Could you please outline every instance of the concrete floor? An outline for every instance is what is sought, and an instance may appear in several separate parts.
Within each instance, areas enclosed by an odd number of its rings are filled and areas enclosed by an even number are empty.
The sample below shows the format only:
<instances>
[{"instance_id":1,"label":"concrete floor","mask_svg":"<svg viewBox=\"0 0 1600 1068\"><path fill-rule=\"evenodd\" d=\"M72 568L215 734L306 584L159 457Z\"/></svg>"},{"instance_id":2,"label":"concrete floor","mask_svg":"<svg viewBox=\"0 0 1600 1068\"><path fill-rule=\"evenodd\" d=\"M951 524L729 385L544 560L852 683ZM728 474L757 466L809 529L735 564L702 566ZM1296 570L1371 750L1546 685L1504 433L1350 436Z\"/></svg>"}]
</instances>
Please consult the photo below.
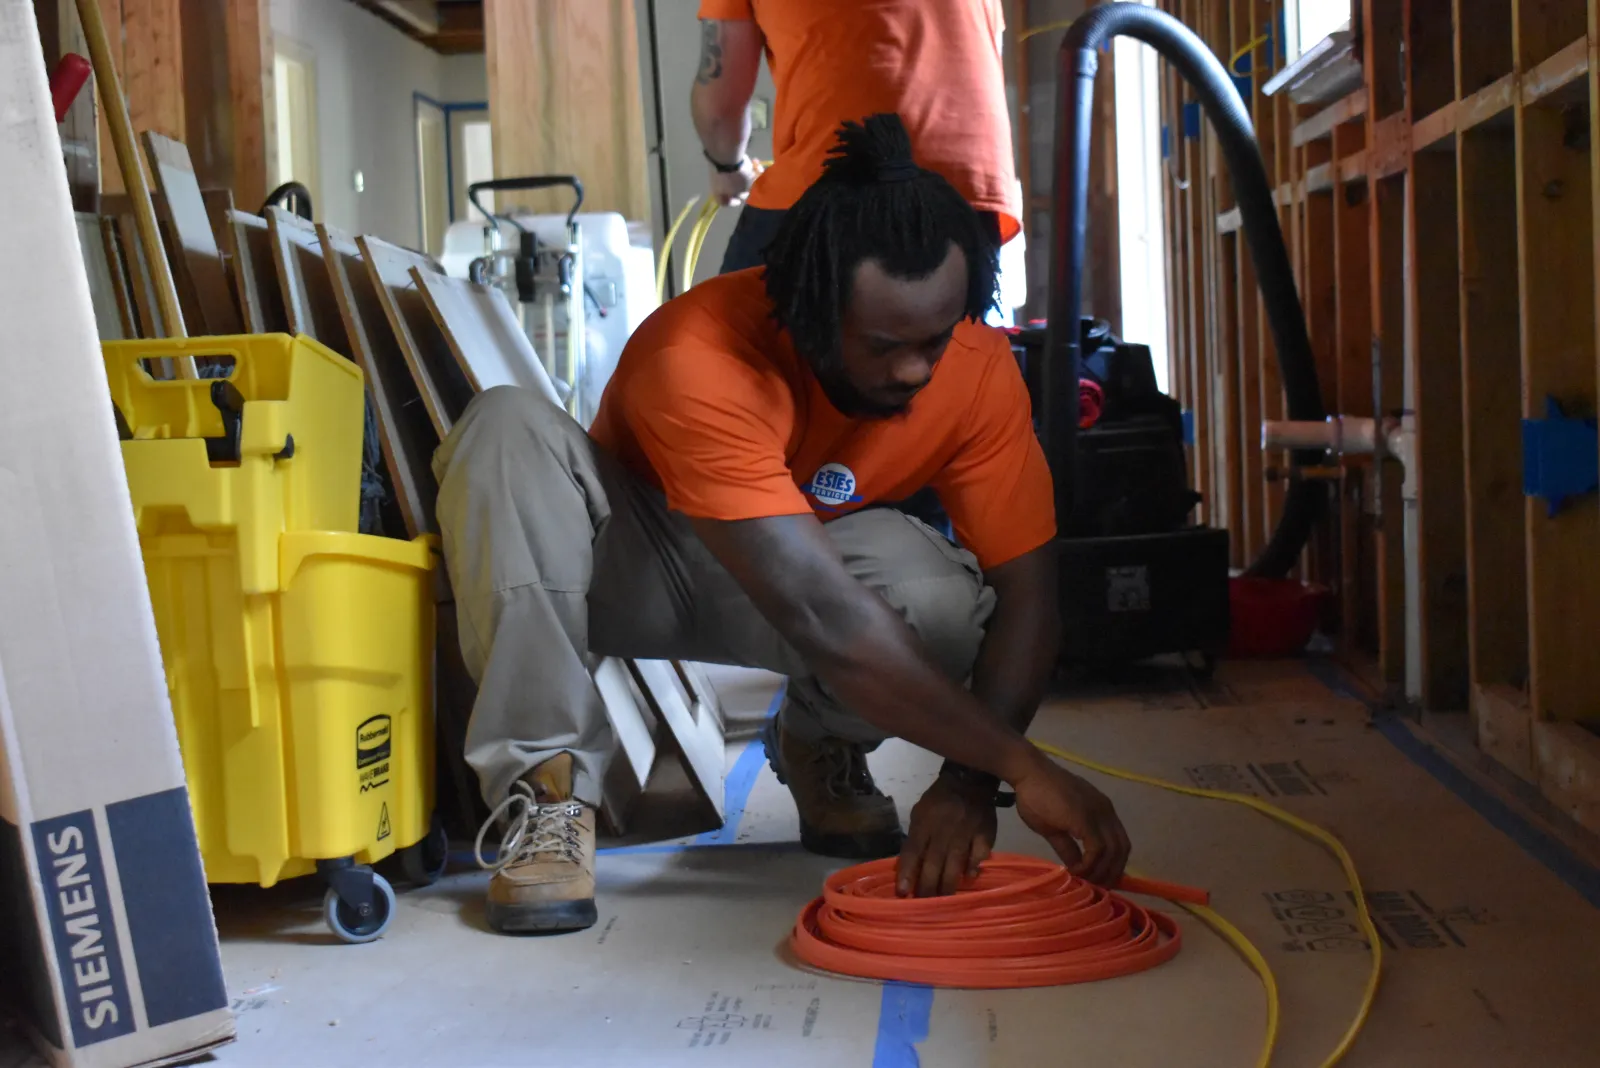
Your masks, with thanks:
<instances>
[{"instance_id":1,"label":"concrete floor","mask_svg":"<svg viewBox=\"0 0 1600 1068\"><path fill-rule=\"evenodd\" d=\"M225 887L215 895L227 977L239 1020L239 1042L215 1054L220 1065L520 1066L837 1065L908 1068L1077 1064L1143 1068L1229 1068L1255 1063L1265 1017L1259 983L1235 954L1185 916L1183 952L1153 972L1094 985L1018 992L936 991L831 978L797 969L783 945L796 913L836 865L798 850L793 806L754 748L742 740L730 744L727 829L607 851L600 860L599 924L589 932L516 940L487 932L480 911L486 875L460 869L429 889L404 892L391 932L371 946L335 944L319 922L320 889L307 882L265 892ZM1402 722L1373 717L1330 671L1295 663L1224 665L1216 682L1197 686L1163 671L1058 699L1041 712L1034 736L1149 774L1254 793L1334 830L1355 853L1386 944L1385 979L1367 1029L1346 1065L1576 1068L1598 1062L1600 1016L1589 1007L1600 977L1600 873L1489 784L1450 762ZM1214 904L1262 948L1282 985L1284 1014L1277 1066L1317 1066L1350 1022L1369 961L1337 865L1315 845L1245 809L1097 779L1117 803L1135 843L1135 866L1143 873L1210 888ZM892 742L872 758L879 780L906 813L937 766L929 754ZM747 736L766 710L777 680L746 672L718 676L735 721ZM1002 812L999 848L1041 854L1041 844L1006 810ZM0 1031L0 1068L38 1063L11 1044ZM652 789L646 823L673 817Z\"/></svg>"}]
</instances>

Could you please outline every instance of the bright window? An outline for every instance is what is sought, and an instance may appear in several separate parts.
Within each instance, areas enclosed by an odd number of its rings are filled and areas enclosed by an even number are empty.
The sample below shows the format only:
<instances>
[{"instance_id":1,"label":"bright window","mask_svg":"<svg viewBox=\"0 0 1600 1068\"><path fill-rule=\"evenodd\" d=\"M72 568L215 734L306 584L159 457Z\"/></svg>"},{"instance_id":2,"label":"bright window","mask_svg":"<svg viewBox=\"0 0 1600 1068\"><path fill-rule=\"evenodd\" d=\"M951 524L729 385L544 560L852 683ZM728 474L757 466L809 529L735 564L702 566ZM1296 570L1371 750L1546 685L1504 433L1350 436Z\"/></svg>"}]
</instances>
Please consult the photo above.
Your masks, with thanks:
<instances>
[{"instance_id":1,"label":"bright window","mask_svg":"<svg viewBox=\"0 0 1600 1068\"><path fill-rule=\"evenodd\" d=\"M1351 0L1293 0L1285 6L1286 33L1291 62L1334 32L1346 27L1351 19Z\"/></svg>"}]
</instances>

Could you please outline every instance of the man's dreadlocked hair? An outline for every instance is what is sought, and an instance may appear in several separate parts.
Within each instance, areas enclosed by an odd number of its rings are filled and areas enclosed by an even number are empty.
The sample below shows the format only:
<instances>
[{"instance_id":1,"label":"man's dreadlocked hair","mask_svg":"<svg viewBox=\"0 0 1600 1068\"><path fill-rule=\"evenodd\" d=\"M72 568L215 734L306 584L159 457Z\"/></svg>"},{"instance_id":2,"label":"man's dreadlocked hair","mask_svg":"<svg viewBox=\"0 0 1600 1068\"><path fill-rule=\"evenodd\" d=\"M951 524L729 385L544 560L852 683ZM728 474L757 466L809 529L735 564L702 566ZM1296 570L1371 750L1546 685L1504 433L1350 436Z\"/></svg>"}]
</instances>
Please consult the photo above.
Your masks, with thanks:
<instances>
[{"instance_id":1,"label":"man's dreadlocked hair","mask_svg":"<svg viewBox=\"0 0 1600 1068\"><path fill-rule=\"evenodd\" d=\"M838 362L841 325L857 266L866 259L875 259L890 276L910 280L925 278L942 265L952 243L962 250L968 271L967 318L979 322L997 301L998 249L984 229L976 210L940 175L915 165L907 132L898 114L886 113L842 124L821 176L787 212L765 252L765 289L774 306L774 318L790 333L799 352L819 370L830 369Z\"/></svg>"}]
</instances>

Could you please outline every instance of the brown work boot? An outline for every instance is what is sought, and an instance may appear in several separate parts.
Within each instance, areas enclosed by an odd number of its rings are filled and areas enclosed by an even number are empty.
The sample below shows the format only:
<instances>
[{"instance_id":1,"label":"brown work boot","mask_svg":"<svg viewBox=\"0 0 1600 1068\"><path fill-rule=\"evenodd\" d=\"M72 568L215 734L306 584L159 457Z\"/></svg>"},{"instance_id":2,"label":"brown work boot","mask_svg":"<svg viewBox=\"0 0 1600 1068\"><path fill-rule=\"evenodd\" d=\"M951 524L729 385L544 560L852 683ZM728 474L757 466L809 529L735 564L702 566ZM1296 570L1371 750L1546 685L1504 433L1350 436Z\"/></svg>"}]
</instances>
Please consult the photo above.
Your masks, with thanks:
<instances>
[{"instance_id":1,"label":"brown work boot","mask_svg":"<svg viewBox=\"0 0 1600 1068\"><path fill-rule=\"evenodd\" d=\"M518 781L479 832L476 847L479 864L492 872L487 898L486 915L490 927L502 933L529 933L579 930L592 926L598 917L595 902L595 810L572 797L573 764L571 754L561 753L535 768ZM489 827L498 822L503 826L499 856L490 864L482 855L483 839Z\"/></svg>"},{"instance_id":2,"label":"brown work boot","mask_svg":"<svg viewBox=\"0 0 1600 1068\"><path fill-rule=\"evenodd\" d=\"M864 747L835 738L824 738L816 742L805 742L784 731L775 716L769 723L763 739L771 766L780 781L787 786L798 808L802 847L819 855L856 860L873 859L897 855L904 840L894 801L877 789L868 768Z\"/></svg>"}]
</instances>

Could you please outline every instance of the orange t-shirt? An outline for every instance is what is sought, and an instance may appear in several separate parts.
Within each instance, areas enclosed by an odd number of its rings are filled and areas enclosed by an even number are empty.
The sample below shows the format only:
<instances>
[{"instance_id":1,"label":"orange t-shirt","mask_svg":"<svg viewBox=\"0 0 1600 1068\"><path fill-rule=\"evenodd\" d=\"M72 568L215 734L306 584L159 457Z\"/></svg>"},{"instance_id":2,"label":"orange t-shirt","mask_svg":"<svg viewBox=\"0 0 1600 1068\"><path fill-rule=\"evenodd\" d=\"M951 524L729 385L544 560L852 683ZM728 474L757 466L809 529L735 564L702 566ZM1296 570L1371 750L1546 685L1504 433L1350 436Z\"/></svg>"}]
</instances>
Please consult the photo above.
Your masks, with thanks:
<instances>
[{"instance_id":1,"label":"orange t-shirt","mask_svg":"<svg viewBox=\"0 0 1600 1068\"><path fill-rule=\"evenodd\" d=\"M844 416L828 401L813 373L772 318L759 267L706 280L654 312L629 339L603 398L590 436L635 474L664 491L669 508L692 517L729 520L814 513L825 522L876 502L904 500L926 484L936 488L960 541L988 569L1042 546L1055 536L1053 485L1043 452L1035 437L1027 389L1004 333L963 321L928 383L898 418L861 420Z\"/></svg>"},{"instance_id":2,"label":"orange t-shirt","mask_svg":"<svg viewBox=\"0 0 1600 1068\"><path fill-rule=\"evenodd\" d=\"M1002 241L1009 241L1020 229L1021 210L999 40L1005 26L999 0L700 0L700 20L755 21L765 37L766 57L777 91L772 125L774 161L749 192L748 204L760 208L787 210L820 175L840 123L894 111L905 121L917 163L942 175L978 209L999 213Z\"/></svg>"}]
</instances>

